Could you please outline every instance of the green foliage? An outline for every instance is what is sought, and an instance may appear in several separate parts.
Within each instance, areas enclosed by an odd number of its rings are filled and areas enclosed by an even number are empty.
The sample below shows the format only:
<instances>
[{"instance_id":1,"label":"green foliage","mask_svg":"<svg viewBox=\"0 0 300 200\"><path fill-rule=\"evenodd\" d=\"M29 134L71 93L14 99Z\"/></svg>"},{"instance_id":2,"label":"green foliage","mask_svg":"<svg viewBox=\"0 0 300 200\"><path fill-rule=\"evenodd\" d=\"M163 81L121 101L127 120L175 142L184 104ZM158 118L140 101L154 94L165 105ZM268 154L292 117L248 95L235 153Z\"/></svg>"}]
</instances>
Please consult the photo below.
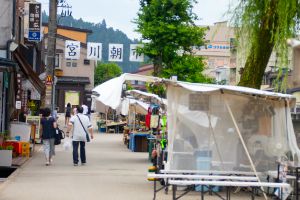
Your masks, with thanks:
<instances>
[{"instance_id":1,"label":"green foliage","mask_svg":"<svg viewBox=\"0 0 300 200\"><path fill-rule=\"evenodd\" d=\"M1 136L4 140L4 141L9 139L9 134L8 130L4 130L6 131L0 132L0 138Z\"/></svg>"},{"instance_id":2,"label":"green foliage","mask_svg":"<svg viewBox=\"0 0 300 200\"><path fill-rule=\"evenodd\" d=\"M151 93L155 94L163 98L166 98L166 88L164 84L157 84L159 85L153 84L148 84L147 82L146 87L148 92Z\"/></svg>"},{"instance_id":3,"label":"green foliage","mask_svg":"<svg viewBox=\"0 0 300 200\"><path fill-rule=\"evenodd\" d=\"M121 69L117 64L113 63L99 63L95 69L94 79L95 83L95 85L98 85L110 79L121 75L122 74L122 70Z\"/></svg>"},{"instance_id":4,"label":"green foliage","mask_svg":"<svg viewBox=\"0 0 300 200\"><path fill-rule=\"evenodd\" d=\"M263 74L271 54L272 50L276 51L279 58L278 62L279 66L287 66L288 62L287 38L295 37L298 27L299 29L299 17L300 11L299 6L299 1L295 0L246 0L244 1L239 1L239 3L234 11L234 16L236 27L239 27L238 31L239 49L246 49L246 56L247 58L243 75L242 74L240 85L254 87L259 87L261 83ZM255 66L258 69L251 71ZM257 73L252 73L254 71Z\"/></svg>"},{"instance_id":5,"label":"green foliage","mask_svg":"<svg viewBox=\"0 0 300 200\"><path fill-rule=\"evenodd\" d=\"M121 67L123 72L135 72L142 63L136 62L130 62L129 59L130 48L130 44L135 44L139 42L136 39L132 40L128 38L126 34L119 30L115 30L111 27L107 27L105 19L102 20L102 22L96 23L87 22L81 19L75 19L71 16L66 17L61 17L59 20L59 24L65 26L80 28L85 29L92 30L92 34L88 34L88 42L97 42L102 43L103 50L102 51L102 62L108 62L108 43L118 43L123 44L123 62L119 62L120 67ZM48 16L44 11L42 14L42 22L48 22Z\"/></svg>"},{"instance_id":6,"label":"green foliage","mask_svg":"<svg viewBox=\"0 0 300 200\"><path fill-rule=\"evenodd\" d=\"M162 77L167 78L168 78L174 75L177 75L177 79L180 81L192 82L196 83L200 83L207 82L212 84L213 80L207 77L206 77L201 73L204 69L204 65L201 57L196 57L189 55L182 55L184 56L174 58L174 62L172 66L172 69L171 67L167 67L163 69L162 73Z\"/></svg>"},{"instance_id":7,"label":"green foliage","mask_svg":"<svg viewBox=\"0 0 300 200\"><path fill-rule=\"evenodd\" d=\"M13 150L15 148L11 145L7 145L9 146L6 146L6 150Z\"/></svg>"},{"instance_id":8,"label":"green foliage","mask_svg":"<svg viewBox=\"0 0 300 200\"><path fill-rule=\"evenodd\" d=\"M200 67L190 67L193 69L202 69L201 64L197 64L203 60L197 60L189 59L189 55L191 55L194 46L201 46L204 44L203 39L205 29L194 25L193 21L197 19L197 16L192 12L193 4L197 1L193 0L140 0L140 9L138 14L138 18L134 21L137 25L137 32L141 33L144 43L144 47L140 51L150 58L154 65L154 76L164 76L175 75L180 76L179 80L193 81L202 79L191 75L195 71L191 71L180 69L188 66L182 64L188 63L193 65L197 65ZM187 77L178 73L183 72L188 73ZM181 55L177 52L182 52L182 55Z\"/></svg>"}]
</instances>

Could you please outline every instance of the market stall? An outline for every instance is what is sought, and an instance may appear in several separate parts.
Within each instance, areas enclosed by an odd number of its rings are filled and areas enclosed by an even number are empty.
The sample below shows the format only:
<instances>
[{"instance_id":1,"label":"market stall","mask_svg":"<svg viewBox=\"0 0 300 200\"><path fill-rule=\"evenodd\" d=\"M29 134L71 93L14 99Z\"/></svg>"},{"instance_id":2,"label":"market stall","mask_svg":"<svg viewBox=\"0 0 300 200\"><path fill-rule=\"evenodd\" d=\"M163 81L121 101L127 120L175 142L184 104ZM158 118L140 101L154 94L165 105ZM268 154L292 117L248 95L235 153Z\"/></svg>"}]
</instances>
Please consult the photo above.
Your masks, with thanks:
<instances>
[{"instance_id":1,"label":"market stall","mask_svg":"<svg viewBox=\"0 0 300 200\"><path fill-rule=\"evenodd\" d=\"M258 172L277 171L277 166L276 161L280 160L289 161L299 160L300 152L297 145L293 129L290 112L290 106L294 104L295 99L290 95L275 93L235 86L227 86L173 82L167 82L168 90L167 89L168 104L168 132L173 134L168 134L168 157L166 169L173 170L203 170L226 171L244 171L253 172L257 175Z\"/></svg>"}]
</instances>

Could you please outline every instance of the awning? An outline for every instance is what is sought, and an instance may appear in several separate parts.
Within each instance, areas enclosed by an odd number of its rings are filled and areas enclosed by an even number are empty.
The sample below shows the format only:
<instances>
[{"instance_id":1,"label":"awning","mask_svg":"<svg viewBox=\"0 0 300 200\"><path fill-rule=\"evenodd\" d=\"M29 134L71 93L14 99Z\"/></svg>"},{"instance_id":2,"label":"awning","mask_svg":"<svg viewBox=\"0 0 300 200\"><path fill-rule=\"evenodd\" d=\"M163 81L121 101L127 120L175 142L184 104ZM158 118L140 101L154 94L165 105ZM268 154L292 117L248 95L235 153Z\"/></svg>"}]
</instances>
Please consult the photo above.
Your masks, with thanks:
<instances>
[{"instance_id":1,"label":"awning","mask_svg":"<svg viewBox=\"0 0 300 200\"><path fill-rule=\"evenodd\" d=\"M61 77L56 77L58 78L57 81L58 84L61 83L78 84L90 84L90 82L89 77L83 77L67 76L59 76Z\"/></svg>"},{"instance_id":2,"label":"awning","mask_svg":"<svg viewBox=\"0 0 300 200\"><path fill-rule=\"evenodd\" d=\"M39 77L36 73L32 68L30 64L26 61L25 57L20 53L16 51L15 50L14 55L13 53L14 57L17 61L22 71L27 77L31 83L41 95L42 96L44 95L45 91L45 86L43 82L41 81Z\"/></svg>"}]
</instances>

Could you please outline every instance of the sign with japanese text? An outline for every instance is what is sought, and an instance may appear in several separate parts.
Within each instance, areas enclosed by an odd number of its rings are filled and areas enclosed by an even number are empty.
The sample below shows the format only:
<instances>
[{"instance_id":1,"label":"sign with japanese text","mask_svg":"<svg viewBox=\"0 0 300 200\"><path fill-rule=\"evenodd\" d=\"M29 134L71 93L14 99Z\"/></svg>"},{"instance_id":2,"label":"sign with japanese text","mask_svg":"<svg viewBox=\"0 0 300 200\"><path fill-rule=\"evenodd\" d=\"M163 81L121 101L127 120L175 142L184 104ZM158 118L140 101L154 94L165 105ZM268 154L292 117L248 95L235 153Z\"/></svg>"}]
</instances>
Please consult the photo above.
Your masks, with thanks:
<instances>
[{"instance_id":1,"label":"sign with japanese text","mask_svg":"<svg viewBox=\"0 0 300 200\"><path fill-rule=\"evenodd\" d=\"M102 58L102 43L94 43L91 42L87 43L87 59L92 60L101 60Z\"/></svg>"},{"instance_id":2,"label":"sign with japanese text","mask_svg":"<svg viewBox=\"0 0 300 200\"><path fill-rule=\"evenodd\" d=\"M39 3L30 3L29 6L29 17L28 40L31 41L37 41L37 42L41 40L41 4Z\"/></svg>"},{"instance_id":3,"label":"sign with japanese text","mask_svg":"<svg viewBox=\"0 0 300 200\"><path fill-rule=\"evenodd\" d=\"M66 40L65 43L65 58L68 59L78 60L80 57L80 42L78 41Z\"/></svg>"},{"instance_id":4,"label":"sign with japanese text","mask_svg":"<svg viewBox=\"0 0 300 200\"><path fill-rule=\"evenodd\" d=\"M137 49L143 47L143 45L141 44L130 44L130 52L129 61L138 62L143 62L144 60L144 54L139 53L138 54Z\"/></svg>"},{"instance_id":5,"label":"sign with japanese text","mask_svg":"<svg viewBox=\"0 0 300 200\"><path fill-rule=\"evenodd\" d=\"M15 109L21 109L22 102L20 101L16 101L15 107L17 108Z\"/></svg>"},{"instance_id":6,"label":"sign with japanese text","mask_svg":"<svg viewBox=\"0 0 300 200\"><path fill-rule=\"evenodd\" d=\"M109 56L108 61L117 62L122 62L123 60L123 44L109 44Z\"/></svg>"}]
</instances>

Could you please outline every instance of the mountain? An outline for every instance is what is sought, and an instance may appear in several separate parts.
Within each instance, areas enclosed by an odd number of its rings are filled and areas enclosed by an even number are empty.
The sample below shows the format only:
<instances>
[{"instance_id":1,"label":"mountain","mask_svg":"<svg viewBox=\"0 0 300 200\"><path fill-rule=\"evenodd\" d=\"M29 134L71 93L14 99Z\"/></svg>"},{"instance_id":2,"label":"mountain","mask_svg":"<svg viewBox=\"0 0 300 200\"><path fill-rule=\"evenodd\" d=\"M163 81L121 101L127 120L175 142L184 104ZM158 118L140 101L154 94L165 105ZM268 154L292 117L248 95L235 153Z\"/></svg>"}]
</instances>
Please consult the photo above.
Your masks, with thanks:
<instances>
[{"instance_id":1,"label":"mountain","mask_svg":"<svg viewBox=\"0 0 300 200\"><path fill-rule=\"evenodd\" d=\"M123 44L123 62L116 62L121 67L123 72L136 72L139 67L142 63L136 62L130 62L129 59L130 48L130 44L134 44L138 43L138 40L132 40L128 38L126 34L119 30L115 30L110 27L108 28L104 18L102 22L96 23L87 22L82 19L75 19L71 16L66 17L62 17L58 16L59 25L79 28L92 30L94 32L88 36L88 42L95 42L102 43L103 50L102 51L102 62L108 62L108 47L109 43L116 43ZM42 21L48 23L48 16L45 11L42 14Z\"/></svg>"}]
</instances>

